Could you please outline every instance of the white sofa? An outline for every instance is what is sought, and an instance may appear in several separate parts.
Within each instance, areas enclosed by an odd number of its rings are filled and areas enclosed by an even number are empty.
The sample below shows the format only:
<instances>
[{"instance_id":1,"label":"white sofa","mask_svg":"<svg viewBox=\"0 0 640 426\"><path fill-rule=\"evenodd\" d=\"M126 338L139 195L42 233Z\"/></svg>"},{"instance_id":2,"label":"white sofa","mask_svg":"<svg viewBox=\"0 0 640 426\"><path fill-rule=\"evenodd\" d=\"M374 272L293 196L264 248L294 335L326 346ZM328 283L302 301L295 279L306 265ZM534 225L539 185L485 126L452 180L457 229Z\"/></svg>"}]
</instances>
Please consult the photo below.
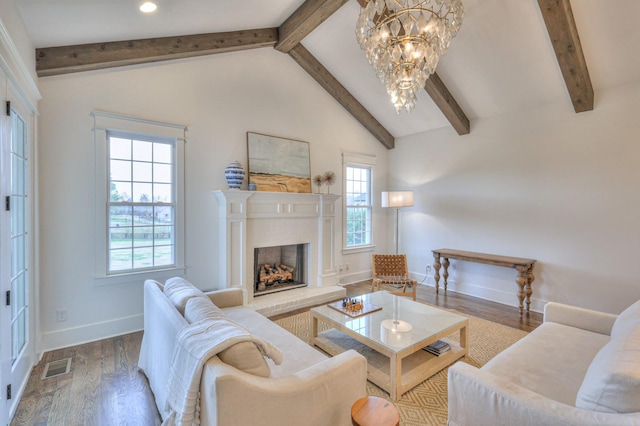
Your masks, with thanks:
<instances>
[{"instance_id":1,"label":"white sofa","mask_svg":"<svg viewBox=\"0 0 640 426\"><path fill-rule=\"evenodd\" d=\"M353 402L366 395L366 359L354 351L349 351L335 357L329 358L265 317L242 305L242 290L229 289L203 293L181 278L174 278L165 282L168 288L178 280L187 283L192 289L166 294L164 285L150 279L144 282L144 333L138 365L147 377L163 421L169 414L165 406L168 395L167 383L171 368L172 356L178 332L189 324L185 317L190 318L189 310L194 303L193 297L208 297L222 312L225 317L247 329L250 333L270 343L282 352L282 364L276 365L270 360L266 360L268 367L266 377L249 373L222 361L222 353L207 360L201 378L199 403L201 424L226 426L261 425L351 425L350 409Z\"/></svg>"},{"instance_id":2,"label":"white sofa","mask_svg":"<svg viewBox=\"0 0 640 426\"><path fill-rule=\"evenodd\" d=\"M456 363L448 370L449 426L477 426L516 425L520 426L561 425L585 426L590 425L615 426L640 425L640 301L632 305L618 316L556 303L548 303L545 307L543 324L524 338L499 354L480 369L463 362Z\"/></svg>"}]
</instances>

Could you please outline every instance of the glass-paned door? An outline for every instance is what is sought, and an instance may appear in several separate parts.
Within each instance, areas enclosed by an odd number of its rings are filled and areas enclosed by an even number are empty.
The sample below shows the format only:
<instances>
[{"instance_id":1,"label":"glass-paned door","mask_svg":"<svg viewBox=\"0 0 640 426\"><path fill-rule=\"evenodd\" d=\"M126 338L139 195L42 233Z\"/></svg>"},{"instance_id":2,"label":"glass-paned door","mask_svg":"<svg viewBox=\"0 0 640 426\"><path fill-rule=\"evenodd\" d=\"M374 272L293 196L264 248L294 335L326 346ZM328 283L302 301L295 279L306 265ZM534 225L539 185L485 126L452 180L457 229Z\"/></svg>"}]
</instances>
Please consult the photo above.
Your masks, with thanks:
<instances>
[{"instance_id":1,"label":"glass-paned door","mask_svg":"<svg viewBox=\"0 0 640 426\"><path fill-rule=\"evenodd\" d=\"M9 114L5 114L4 99L0 124L0 147L2 207L0 217L0 322L0 424L8 424L14 413L34 362L34 329L31 291L33 287L31 266L32 260L32 196L31 169L33 112L26 108L10 83L4 97L11 100L5 105Z\"/></svg>"},{"instance_id":2,"label":"glass-paned door","mask_svg":"<svg viewBox=\"0 0 640 426\"><path fill-rule=\"evenodd\" d=\"M29 158L28 160L28 151L27 124L22 116L15 109L11 115L11 146L10 150L11 166L11 186L10 190L11 204L11 344L12 351L11 362L13 367L27 343L28 317L28 280L29 267L28 263L29 241L27 198Z\"/></svg>"}]
</instances>

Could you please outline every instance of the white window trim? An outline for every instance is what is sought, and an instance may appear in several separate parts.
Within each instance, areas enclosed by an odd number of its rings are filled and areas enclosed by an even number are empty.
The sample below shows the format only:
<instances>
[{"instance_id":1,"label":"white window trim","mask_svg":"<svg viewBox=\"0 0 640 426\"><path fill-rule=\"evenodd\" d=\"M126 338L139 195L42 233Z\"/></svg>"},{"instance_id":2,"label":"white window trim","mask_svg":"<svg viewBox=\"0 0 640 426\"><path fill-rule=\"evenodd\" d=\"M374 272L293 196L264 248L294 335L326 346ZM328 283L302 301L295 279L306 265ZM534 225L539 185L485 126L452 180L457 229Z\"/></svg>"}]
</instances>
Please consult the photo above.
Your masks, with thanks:
<instances>
[{"instance_id":1,"label":"white window trim","mask_svg":"<svg viewBox=\"0 0 640 426\"><path fill-rule=\"evenodd\" d=\"M182 125L100 111L94 111L90 114L93 118L95 170L95 230L96 242L95 277L99 285L118 284L131 281L133 276L137 280L143 280L148 278L161 279L185 273L185 228L184 224L185 186L184 172L186 135L188 128ZM107 135L109 131L172 139L176 140L175 151L176 181L175 235L175 264L169 267L138 271L129 271L122 273L108 273L108 211L109 179L107 175L107 164L108 146Z\"/></svg>"},{"instance_id":2,"label":"white window trim","mask_svg":"<svg viewBox=\"0 0 640 426\"><path fill-rule=\"evenodd\" d=\"M367 252L373 252L375 248L373 228L373 188L374 174L376 162L376 156L365 154L342 152L343 174L343 220L342 229L343 227L342 250L342 254L353 254ZM346 246L347 236L347 209L346 168L349 166L360 166L370 168L370 182L372 218L371 229L371 243L367 245L361 245L353 247Z\"/></svg>"}]
</instances>

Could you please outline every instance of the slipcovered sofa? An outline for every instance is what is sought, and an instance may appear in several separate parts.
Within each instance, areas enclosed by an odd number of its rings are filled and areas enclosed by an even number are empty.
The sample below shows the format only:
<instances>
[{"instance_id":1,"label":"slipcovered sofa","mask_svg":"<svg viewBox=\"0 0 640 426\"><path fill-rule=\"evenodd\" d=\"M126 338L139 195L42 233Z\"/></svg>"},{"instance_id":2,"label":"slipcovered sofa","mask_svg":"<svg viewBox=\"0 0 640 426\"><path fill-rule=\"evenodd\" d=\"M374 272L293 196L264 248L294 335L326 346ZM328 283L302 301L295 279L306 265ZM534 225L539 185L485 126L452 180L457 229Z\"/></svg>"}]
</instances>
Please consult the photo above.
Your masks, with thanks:
<instances>
[{"instance_id":1,"label":"slipcovered sofa","mask_svg":"<svg viewBox=\"0 0 640 426\"><path fill-rule=\"evenodd\" d=\"M354 351L348 351L331 359L262 315L242 306L242 290L228 289L204 293L183 278L172 278L163 284L148 279L144 284L144 333L138 366L147 377L160 413L166 424L173 424L167 403L171 397L169 382L177 339L186 328L211 321L222 321L229 325L242 328L271 351L272 358L278 358L279 366L270 359L265 359L252 342L239 343L207 359L204 364L200 381L198 399L200 421L202 425L239 426L304 424L309 425L351 425L350 408L356 400L366 395L366 359ZM273 356L279 350L281 357ZM251 357L258 352L258 359Z\"/></svg>"},{"instance_id":2,"label":"slipcovered sofa","mask_svg":"<svg viewBox=\"0 0 640 426\"><path fill-rule=\"evenodd\" d=\"M448 421L450 426L494 426L499 425L538 426L543 425L608 426L640 425L640 300L617 316L556 303L548 303L544 308L544 323L521 340L499 354L480 369L463 362L456 363L448 370Z\"/></svg>"}]
</instances>

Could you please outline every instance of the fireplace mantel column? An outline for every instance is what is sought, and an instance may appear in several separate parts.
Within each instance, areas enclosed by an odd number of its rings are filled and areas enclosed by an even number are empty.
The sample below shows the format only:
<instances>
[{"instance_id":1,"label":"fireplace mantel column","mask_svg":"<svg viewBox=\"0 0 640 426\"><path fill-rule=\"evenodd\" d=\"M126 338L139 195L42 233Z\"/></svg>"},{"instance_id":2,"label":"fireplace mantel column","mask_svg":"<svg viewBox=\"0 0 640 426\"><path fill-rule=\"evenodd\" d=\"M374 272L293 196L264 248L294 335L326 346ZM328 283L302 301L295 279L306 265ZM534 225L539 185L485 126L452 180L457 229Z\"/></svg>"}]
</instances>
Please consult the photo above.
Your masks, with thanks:
<instances>
[{"instance_id":1,"label":"fireplace mantel column","mask_svg":"<svg viewBox=\"0 0 640 426\"><path fill-rule=\"evenodd\" d=\"M337 284L335 278L332 283L330 277L336 277L335 257L335 246L335 228L336 202L340 197L339 195L323 194L321 197L318 225L319 248L318 253L318 278L320 286Z\"/></svg>"},{"instance_id":2,"label":"fireplace mantel column","mask_svg":"<svg viewBox=\"0 0 640 426\"><path fill-rule=\"evenodd\" d=\"M248 200L253 193L248 191L214 191L219 207L219 256L220 260L219 269L219 282L225 286L220 288L239 288L244 289L246 280L245 271L246 255L247 251L246 243Z\"/></svg>"}]
</instances>

